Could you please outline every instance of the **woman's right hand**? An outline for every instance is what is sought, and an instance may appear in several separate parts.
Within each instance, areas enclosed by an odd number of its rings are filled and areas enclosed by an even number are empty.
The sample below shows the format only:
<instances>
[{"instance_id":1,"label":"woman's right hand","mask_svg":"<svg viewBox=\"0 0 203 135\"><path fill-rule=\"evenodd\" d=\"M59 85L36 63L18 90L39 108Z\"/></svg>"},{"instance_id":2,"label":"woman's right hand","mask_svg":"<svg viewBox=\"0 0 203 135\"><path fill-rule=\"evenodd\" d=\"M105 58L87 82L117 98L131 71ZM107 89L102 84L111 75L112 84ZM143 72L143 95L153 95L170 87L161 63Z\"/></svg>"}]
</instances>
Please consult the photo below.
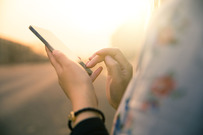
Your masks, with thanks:
<instances>
[{"instance_id":1,"label":"woman's right hand","mask_svg":"<svg viewBox=\"0 0 203 135\"><path fill-rule=\"evenodd\" d=\"M90 68L91 68L95 66L96 64L102 62L103 60L107 68L108 74L107 76L106 91L107 98L110 104L116 109L120 103L122 97L128 85L128 84L132 77L133 70L132 66L127 60L124 56L119 49L115 48L104 48L106 49L102 49L93 54L89 59L90 61L85 65Z\"/></svg>"}]
</instances>

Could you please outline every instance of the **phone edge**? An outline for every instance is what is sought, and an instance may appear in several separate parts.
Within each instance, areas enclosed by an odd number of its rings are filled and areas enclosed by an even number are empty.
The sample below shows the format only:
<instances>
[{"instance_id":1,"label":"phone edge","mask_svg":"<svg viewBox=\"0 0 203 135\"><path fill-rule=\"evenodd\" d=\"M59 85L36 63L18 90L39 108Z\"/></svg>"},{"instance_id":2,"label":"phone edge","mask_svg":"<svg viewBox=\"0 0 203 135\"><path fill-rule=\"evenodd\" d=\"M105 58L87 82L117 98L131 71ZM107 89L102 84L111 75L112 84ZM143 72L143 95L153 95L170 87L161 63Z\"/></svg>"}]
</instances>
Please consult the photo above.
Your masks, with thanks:
<instances>
[{"instance_id":1,"label":"phone edge","mask_svg":"<svg viewBox=\"0 0 203 135\"><path fill-rule=\"evenodd\" d=\"M52 52L54 49L41 35L30 25L29 28L41 41L45 44L48 49Z\"/></svg>"}]
</instances>

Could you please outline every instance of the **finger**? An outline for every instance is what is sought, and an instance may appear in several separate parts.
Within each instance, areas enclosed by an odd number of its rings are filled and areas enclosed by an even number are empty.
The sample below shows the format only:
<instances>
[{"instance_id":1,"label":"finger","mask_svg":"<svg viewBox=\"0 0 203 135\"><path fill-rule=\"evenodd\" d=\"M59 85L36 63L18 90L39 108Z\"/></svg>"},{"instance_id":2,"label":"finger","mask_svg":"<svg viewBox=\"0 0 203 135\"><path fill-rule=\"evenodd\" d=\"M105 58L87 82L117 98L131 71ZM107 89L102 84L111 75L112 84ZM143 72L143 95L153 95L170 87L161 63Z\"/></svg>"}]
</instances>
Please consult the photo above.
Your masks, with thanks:
<instances>
[{"instance_id":1,"label":"finger","mask_svg":"<svg viewBox=\"0 0 203 135\"><path fill-rule=\"evenodd\" d=\"M94 71L90 77L91 77L92 81L93 83L98 76L99 76L103 69L104 68L100 67L95 71Z\"/></svg>"},{"instance_id":2,"label":"finger","mask_svg":"<svg viewBox=\"0 0 203 135\"><path fill-rule=\"evenodd\" d=\"M90 58L89 56L89 60L91 60L98 54L94 53Z\"/></svg>"},{"instance_id":3,"label":"finger","mask_svg":"<svg viewBox=\"0 0 203 135\"><path fill-rule=\"evenodd\" d=\"M97 64L103 61L104 61L104 57L101 57L97 55L93 58L88 62L87 62L86 66L89 68L91 68L95 66Z\"/></svg>"},{"instance_id":4,"label":"finger","mask_svg":"<svg viewBox=\"0 0 203 135\"><path fill-rule=\"evenodd\" d=\"M54 67L58 67L59 65L57 61L55 59L51 51L46 47L45 48L45 49L47 53L49 59L51 63Z\"/></svg>"},{"instance_id":5,"label":"finger","mask_svg":"<svg viewBox=\"0 0 203 135\"><path fill-rule=\"evenodd\" d=\"M71 60L66 57L67 56L60 51L58 50L53 50L52 55L53 53L53 56L57 62L59 64L60 64L61 67L71 64L69 63L72 62Z\"/></svg>"},{"instance_id":6,"label":"finger","mask_svg":"<svg viewBox=\"0 0 203 135\"><path fill-rule=\"evenodd\" d=\"M90 57L90 59L94 58L97 54L98 55L102 57L102 56L104 57L108 55L109 55L115 59L120 65L122 68L129 69L131 68L131 65L122 53L118 48L105 48L103 49L102 49L98 51Z\"/></svg>"},{"instance_id":7,"label":"finger","mask_svg":"<svg viewBox=\"0 0 203 135\"><path fill-rule=\"evenodd\" d=\"M108 71L109 74L118 81L119 80L121 79L122 72L120 66L118 62L114 60L111 56L106 56L105 59L105 63L107 67Z\"/></svg>"},{"instance_id":8,"label":"finger","mask_svg":"<svg viewBox=\"0 0 203 135\"><path fill-rule=\"evenodd\" d=\"M108 55L112 56L115 60L119 62L119 63L122 67L127 68L129 67L129 62L128 61L120 50L116 48L106 48L102 49L95 53L98 55L106 55L104 56Z\"/></svg>"},{"instance_id":9,"label":"finger","mask_svg":"<svg viewBox=\"0 0 203 135\"><path fill-rule=\"evenodd\" d=\"M107 55L111 55L113 57L115 54L115 50L114 52L112 51L116 48L105 48L103 49L102 49L96 52L90 57L89 58L90 61L95 58L95 57L99 55L101 57L105 57Z\"/></svg>"},{"instance_id":10,"label":"finger","mask_svg":"<svg viewBox=\"0 0 203 135\"><path fill-rule=\"evenodd\" d=\"M90 61L88 61L85 63L86 67L87 67L87 66Z\"/></svg>"}]
</instances>

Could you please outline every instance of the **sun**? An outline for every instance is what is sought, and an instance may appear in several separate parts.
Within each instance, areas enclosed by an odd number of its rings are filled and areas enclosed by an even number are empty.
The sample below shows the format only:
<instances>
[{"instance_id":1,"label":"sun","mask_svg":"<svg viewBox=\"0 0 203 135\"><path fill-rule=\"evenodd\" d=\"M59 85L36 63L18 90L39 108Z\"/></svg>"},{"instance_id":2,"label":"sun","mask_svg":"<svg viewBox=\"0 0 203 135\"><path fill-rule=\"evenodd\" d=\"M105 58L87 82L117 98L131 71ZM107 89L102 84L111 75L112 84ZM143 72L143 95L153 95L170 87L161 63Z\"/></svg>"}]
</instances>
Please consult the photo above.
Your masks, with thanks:
<instances>
[{"instance_id":1,"label":"sun","mask_svg":"<svg viewBox=\"0 0 203 135\"><path fill-rule=\"evenodd\" d=\"M149 0L103 0L99 2L94 0L88 0L84 1L80 1L80 3L76 2L72 2L74 8L71 8L71 18L75 25L88 32L89 30L89 32L107 29L114 29L126 21L132 19L136 19L142 16L150 16L150 5Z\"/></svg>"},{"instance_id":2,"label":"sun","mask_svg":"<svg viewBox=\"0 0 203 135\"><path fill-rule=\"evenodd\" d=\"M124 23L127 21L132 20L147 18L150 16L150 2L151 0L87 0L20 0L1 0L0 3L0 36L5 36L9 38L23 43L30 44L33 48L37 48L41 42L29 31L28 26L33 25L45 28L51 31L55 34L71 48L78 52L84 52L90 51L91 53L99 49L109 46L111 37L114 31Z\"/></svg>"}]
</instances>

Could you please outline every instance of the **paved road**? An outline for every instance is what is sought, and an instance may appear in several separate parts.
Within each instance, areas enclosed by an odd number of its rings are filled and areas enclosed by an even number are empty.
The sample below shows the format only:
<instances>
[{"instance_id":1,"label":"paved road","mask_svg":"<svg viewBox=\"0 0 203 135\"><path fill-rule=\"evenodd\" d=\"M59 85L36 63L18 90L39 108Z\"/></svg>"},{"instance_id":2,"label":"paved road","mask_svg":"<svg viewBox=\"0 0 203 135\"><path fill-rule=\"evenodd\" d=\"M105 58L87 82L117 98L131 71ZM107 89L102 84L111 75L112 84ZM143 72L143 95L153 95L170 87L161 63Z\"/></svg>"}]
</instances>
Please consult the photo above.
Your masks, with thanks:
<instances>
[{"instance_id":1,"label":"paved road","mask_svg":"<svg viewBox=\"0 0 203 135\"><path fill-rule=\"evenodd\" d=\"M44 64L29 64L10 66L1 66L0 69L0 134L3 135L66 135L70 132L69 131L66 125L67 119L67 115L71 110L71 106L69 100L65 96L63 92L60 88L57 82L57 78L55 74L54 70L48 62ZM109 131L111 126L114 113L114 111L106 101L105 92L105 78L101 75L94 83L99 100L99 106L106 116L106 125Z\"/></svg>"}]
</instances>

